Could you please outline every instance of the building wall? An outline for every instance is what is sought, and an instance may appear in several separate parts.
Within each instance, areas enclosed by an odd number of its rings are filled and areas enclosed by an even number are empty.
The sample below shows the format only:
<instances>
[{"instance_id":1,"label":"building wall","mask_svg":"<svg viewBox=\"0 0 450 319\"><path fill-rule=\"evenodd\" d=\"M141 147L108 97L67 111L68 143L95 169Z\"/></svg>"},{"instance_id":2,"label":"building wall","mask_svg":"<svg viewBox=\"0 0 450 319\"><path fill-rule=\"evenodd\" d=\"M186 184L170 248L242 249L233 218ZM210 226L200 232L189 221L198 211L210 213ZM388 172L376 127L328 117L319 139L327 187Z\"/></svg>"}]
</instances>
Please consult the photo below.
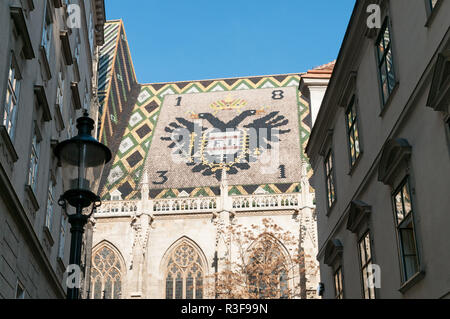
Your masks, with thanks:
<instances>
[{"instance_id":1,"label":"building wall","mask_svg":"<svg viewBox=\"0 0 450 319\"><path fill-rule=\"evenodd\" d=\"M91 80L93 76L92 61L100 35L94 32L95 25L101 26L104 20L103 1L68 1L72 4L79 4L80 12L80 28L68 29L65 7L55 8L55 1L47 1L48 11L52 20L51 44L47 71L44 55L40 49L43 29L45 1L30 1L8 0L0 4L0 87L0 128L3 132L0 145L0 222L2 229L0 233L0 298L15 298L18 280L24 288L24 298L63 298L65 294L64 289L63 277L68 261L70 234L67 225L65 239L62 243L64 254L59 254L61 222L65 212L56 204L62 191L61 172L51 150L54 144L75 133L74 126L75 120L81 113L80 107L85 107L89 110L93 84ZM11 53L14 52L22 78L15 123L14 136L12 140L4 126L4 113ZM26 190L33 134L36 126L39 130L41 139L40 144L37 179L34 191ZM73 61L76 42L80 42L80 54L77 72L72 61L64 59L60 31L69 30L69 45ZM55 184L52 222L49 230L46 226L47 199L50 180ZM65 78L60 116L58 116L57 96L58 74L62 70ZM48 115L44 103L39 102L34 92L35 85L44 87L45 97L48 107ZM21 27L20 16L18 22L13 22L11 6L23 11L24 28ZM78 84L79 99L83 105L78 105L70 88L72 82ZM28 33L31 54L21 53L27 38ZM89 27L94 40L92 49L89 43ZM92 25L88 22L92 15Z\"/></svg>"},{"instance_id":2,"label":"building wall","mask_svg":"<svg viewBox=\"0 0 450 319\"><path fill-rule=\"evenodd\" d=\"M312 214L313 210L304 209L300 213L296 210L274 211L244 212L235 213L231 220L229 212L218 212L166 214L155 214L151 216L147 213L127 216L123 214L117 217L96 215L93 236L93 248L94 252L105 244L114 246L117 252L123 259L126 270L122 271L122 285L121 298L165 299L166 287L167 256L173 247L182 240L186 240L198 249L204 260L204 280L210 282L205 291L205 298L215 298L214 291L212 290L213 276L216 271L216 258L225 258L225 251L218 238L219 229L223 223L230 223L242 225L249 228L253 225L262 225L263 219L271 219L285 231L296 237L300 246L305 252L305 263L309 265L305 274L299 272L304 266L292 264L292 277L289 281L290 288L304 298L315 298L318 281L318 272L315 266L314 256L317 252L315 238L315 225ZM238 263L238 254L235 246L230 260ZM287 247L290 251L289 259L295 258L295 247ZM92 279L89 297L95 298ZM218 272L223 271L222 265L219 259ZM146 238L137 245L138 238ZM293 289L298 284L301 288Z\"/></svg>"},{"instance_id":3,"label":"building wall","mask_svg":"<svg viewBox=\"0 0 450 319\"><path fill-rule=\"evenodd\" d=\"M356 6L327 92L307 149L314 171L312 182L315 189L318 214L319 252L321 279L325 286L324 298L335 298L332 266L325 263L327 246L335 238L341 242L342 256L339 263L343 268L345 298L362 298L362 283L357 241L365 230L370 230L372 238L373 262L381 267L381 287L376 290L376 298L440 298L448 295L450 288L450 279L446 270L450 265L450 255L444 244L448 239L445 225L449 223L448 211L449 201L448 194L449 185L448 172L450 172L448 128L448 109L438 112L427 106L438 54L449 48L449 22L450 4L442 0L430 20L427 8L423 1L380 1L383 21L386 14L390 17L393 48L393 58L398 84L386 106L382 109L375 48L378 30L369 32L366 25L368 1L360 1ZM413 148L407 172L410 175L417 240L423 274L408 284L401 281L399 250L391 196L395 186L386 185L380 181L378 172L385 144L392 138L405 138ZM353 169L350 164L345 117L346 105L339 106L352 71L357 72L354 89L357 99L358 122L363 153ZM330 144L334 155L337 201L332 209L328 209L323 153L319 155L321 147L328 150L326 136L329 129L333 130ZM371 205L371 215L357 235L347 230L350 204L355 199Z\"/></svg>"}]
</instances>

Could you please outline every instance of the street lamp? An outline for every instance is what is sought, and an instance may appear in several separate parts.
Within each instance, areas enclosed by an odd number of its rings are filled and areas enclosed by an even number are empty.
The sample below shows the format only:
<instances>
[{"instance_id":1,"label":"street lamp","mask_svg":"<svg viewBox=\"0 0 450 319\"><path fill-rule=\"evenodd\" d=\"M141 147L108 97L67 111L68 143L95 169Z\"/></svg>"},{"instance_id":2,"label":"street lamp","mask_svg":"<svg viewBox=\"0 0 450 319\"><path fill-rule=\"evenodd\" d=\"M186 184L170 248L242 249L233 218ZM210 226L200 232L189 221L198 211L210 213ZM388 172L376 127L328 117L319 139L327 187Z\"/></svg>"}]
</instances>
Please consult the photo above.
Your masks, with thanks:
<instances>
[{"instance_id":1,"label":"street lamp","mask_svg":"<svg viewBox=\"0 0 450 319\"><path fill-rule=\"evenodd\" d=\"M94 128L94 120L88 117L87 111L83 116L77 119L77 123L78 135L57 145L54 150L54 154L58 159L62 169L63 189L64 193L58 201L59 206L65 207L66 203L76 208L76 213L68 216L71 227L71 239L70 258L69 265L81 265L81 253L82 237L84 232L84 228L91 215L83 215L83 209L93 205L92 211L102 203L97 193L104 165L110 161L112 156L109 148L102 144L92 137L91 133ZM67 293L67 299L78 299L79 295L79 288L68 288Z\"/></svg>"}]
</instances>

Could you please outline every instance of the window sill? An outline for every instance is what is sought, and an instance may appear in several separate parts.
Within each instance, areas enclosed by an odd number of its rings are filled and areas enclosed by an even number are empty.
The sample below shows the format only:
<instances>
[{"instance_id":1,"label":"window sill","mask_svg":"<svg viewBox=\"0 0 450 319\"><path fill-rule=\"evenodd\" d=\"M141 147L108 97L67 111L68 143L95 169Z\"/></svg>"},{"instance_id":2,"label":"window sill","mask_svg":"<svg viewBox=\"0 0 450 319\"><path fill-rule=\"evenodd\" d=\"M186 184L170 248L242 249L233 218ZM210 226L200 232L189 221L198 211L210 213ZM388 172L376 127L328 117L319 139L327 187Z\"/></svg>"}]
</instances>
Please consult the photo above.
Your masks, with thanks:
<instances>
[{"instance_id":1,"label":"window sill","mask_svg":"<svg viewBox=\"0 0 450 319\"><path fill-rule=\"evenodd\" d=\"M397 81L387 101L386 102L383 106L381 111L379 115L381 117L383 117L385 113L389 107L392 103L392 101L395 95L398 90L399 86L399 81Z\"/></svg>"},{"instance_id":2,"label":"window sill","mask_svg":"<svg viewBox=\"0 0 450 319\"><path fill-rule=\"evenodd\" d=\"M64 130L65 126L63 116L61 112L61 107L57 104L55 104L55 116L57 124L57 131L60 132Z\"/></svg>"},{"instance_id":3,"label":"window sill","mask_svg":"<svg viewBox=\"0 0 450 319\"><path fill-rule=\"evenodd\" d=\"M25 188L26 193L31 202L33 206L34 212L38 211L39 209L39 204L36 196L34 191L30 185L26 185Z\"/></svg>"},{"instance_id":4,"label":"window sill","mask_svg":"<svg viewBox=\"0 0 450 319\"><path fill-rule=\"evenodd\" d=\"M78 63L76 59L74 57L73 60L74 74L75 82L80 82L80 73Z\"/></svg>"},{"instance_id":5,"label":"window sill","mask_svg":"<svg viewBox=\"0 0 450 319\"><path fill-rule=\"evenodd\" d=\"M41 44L40 49L41 58L43 65L43 66L45 70L46 75L46 79L49 80L52 78L51 71L48 59L47 60L47 55L44 47Z\"/></svg>"},{"instance_id":6,"label":"window sill","mask_svg":"<svg viewBox=\"0 0 450 319\"><path fill-rule=\"evenodd\" d=\"M410 278L409 280L402 284L402 285L399 289L399 291L403 294L424 278L425 274L424 270L420 271Z\"/></svg>"},{"instance_id":7,"label":"window sill","mask_svg":"<svg viewBox=\"0 0 450 319\"><path fill-rule=\"evenodd\" d=\"M16 151L14 146L7 131L5 126L1 125L0 126L0 136L2 140L3 143L1 144L5 145L7 150L8 150L9 156L14 164L16 162L19 158Z\"/></svg>"},{"instance_id":8,"label":"window sill","mask_svg":"<svg viewBox=\"0 0 450 319\"><path fill-rule=\"evenodd\" d=\"M430 28L437 14L437 12L443 1L441 0L437 2L434 8L430 11L426 22L425 27Z\"/></svg>"},{"instance_id":9,"label":"window sill","mask_svg":"<svg viewBox=\"0 0 450 319\"><path fill-rule=\"evenodd\" d=\"M54 244L54 240L50 230L47 226L45 226L43 227L44 233L45 235L48 240L49 243L52 248Z\"/></svg>"}]
</instances>

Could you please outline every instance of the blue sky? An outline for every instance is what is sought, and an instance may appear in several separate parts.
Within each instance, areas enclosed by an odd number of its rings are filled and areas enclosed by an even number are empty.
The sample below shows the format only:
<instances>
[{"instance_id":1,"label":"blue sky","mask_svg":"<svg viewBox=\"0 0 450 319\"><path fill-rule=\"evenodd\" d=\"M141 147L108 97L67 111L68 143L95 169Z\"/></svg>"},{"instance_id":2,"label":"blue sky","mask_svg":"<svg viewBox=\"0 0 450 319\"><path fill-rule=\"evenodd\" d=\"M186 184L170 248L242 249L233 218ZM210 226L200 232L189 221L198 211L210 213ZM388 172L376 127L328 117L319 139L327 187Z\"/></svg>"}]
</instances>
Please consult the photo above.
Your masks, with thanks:
<instances>
[{"instance_id":1,"label":"blue sky","mask_svg":"<svg viewBox=\"0 0 450 319\"><path fill-rule=\"evenodd\" d=\"M123 19L137 76L140 83L148 83L180 81L303 72L336 59L356 0L280 0L276 1L260 0L228 0L224 1L204 0L178 0L174 1L160 0L106 0L107 19Z\"/></svg>"}]
</instances>

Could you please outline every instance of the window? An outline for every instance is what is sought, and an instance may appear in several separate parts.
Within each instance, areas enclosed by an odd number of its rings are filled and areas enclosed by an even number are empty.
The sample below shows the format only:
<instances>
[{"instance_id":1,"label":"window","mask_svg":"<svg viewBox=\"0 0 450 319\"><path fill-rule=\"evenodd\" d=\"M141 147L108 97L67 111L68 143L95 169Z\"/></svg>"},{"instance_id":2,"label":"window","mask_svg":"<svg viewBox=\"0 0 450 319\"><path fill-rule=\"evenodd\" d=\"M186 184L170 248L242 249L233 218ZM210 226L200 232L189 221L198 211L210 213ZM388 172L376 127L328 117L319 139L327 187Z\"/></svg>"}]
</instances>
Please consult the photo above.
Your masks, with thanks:
<instances>
[{"instance_id":1,"label":"window","mask_svg":"<svg viewBox=\"0 0 450 319\"><path fill-rule=\"evenodd\" d=\"M80 45L81 45L79 40L79 36L78 35L77 39L74 53L75 59L77 63L77 65L79 65L80 53Z\"/></svg>"},{"instance_id":2,"label":"window","mask_svg":"<svg viewBox=\"0 0 450 319\"><path fill-rule=\"evenodd\" d=\"M4 112L3 117L3 123L12 141L13 140L15 131L18 106L19 97L20 91L20 77L14 62L14 58L15 57L11 56L11 61L8 75L8 79L6 97Z\"/></svg>"},{"instance_id":3,"label":"window","mask_svg":"<svg viewBox=\"0 0 450 319\"><path fill-rule=\"evenodd\" d=\"M50 232L52 228L54 209L54 201L55 203L54 196L54 184L52 180L50 180L50 181L47 194L47 208L46 212L45 225Z\"/></svg>"},{"instance_id":4,"label":"window","mask_svg":"<svg viewBox=\"0 0 450 319\"><path fill-rule=\"evenodd\" d=\"M25 299L25 290L24 286L19 282L21 281L17 281L16 290L16 294L15 299Z\"/></svg>"},{"instance_id":5,"label":"window","mask_svg":"<svg viewBox=\"0 0 450 319\"><path fill-rule=\"evenodd\" d=\"M326 177L327 197L328 207L331 208L334 204L336 200L335 182L334 175L334 163L332 151L331 149L325 159L325 169Z\"/></svg>"},{"instance_id":6,"label":"window","mask_svg":"<svg viewBox=\"0 0 450 319\"><path fill-rule=\"evenodd\" d=\"M334 275L335 291L335 298L338 299L344 299L343 280L342 271L342 267L339 267L336 271Z\"/></svg>"},{"instance_id":7,"label":"window","mask_svg":"<svg viewBox=\"0 0 450 319\"><path fill-rule=\"evenodd\" d=\"M58 252L58 257L62 260L64 260L65 247L65 243L67 228L67 217L65 213L63 211L62 213L60 225L60 234Z\"/></svg>"},{"instance_id":8,"label":"window","mask_svg":"<svg viewBox=\"0 0 450 319\"><path fill-rule=\"evenodd\" d=\"M52 23L52 17L50 9L47 0L45 0L44 19L41 45L44 49L46 54L47 60L48 62L50 59L50 53L52 38L52 30L53 32Z\"/></svg>"},{"instance_id":9,"label":"window","mask_svg":"<svg viewBox=\"0 0 450 319\"><path fill-rule=\"evenodd\" d=\"M64 98L64 94L65 80L64 75L62 71L60 71L58 75L58 82L56 99L56 103L59 107L61 114L63 114Z\"/></svg>"},{"instance_id":10,"label":"window","mask_svg":"<svg viewBox=\"0 0 450 319\"><path fill-rule=\"evenodd\" d=\"M194 247L184 240L171 254L167 266L167 273L165 277L166 289L166 299L203 299L203 281L204 274L201 260L199 254Z\"/></svg>"},{"instance_id":11,"label":"window","mask_svg":"<svg viewBox=\"0 0 450 319\"><path fill-rule=\"evenodd\" d=\"M430 6L431 11L435 8L437 3L439 0L427 0L429 4L429 8Z\"/></svg>"},{"instance_id":12,"label":"window","mask_svg":"<svg viewBox=\"0 0 450 319\"><path fill-rule=\"evenodd\" d=\"M356 106L356 98L357 97L353 96L349 105L346 112L346 116L347 130L349 146L350 155L351 163L351 167L353 167L361 154L360 141L357 113Z\"/></svg>"},{"instance_id":13,"label":"window","mask_svg":"<svg viewBox=\"0 0 450 319\"><path fill-rule=\"evenodd\" d=\"M358 245L359 246L360 260L361 272L363 284L363 291L365 299L375 299L375 289L371 281L371 285L369 285L369 280L372 280L370 276L373 274L369 273L372 265L372 251L370 239L370 233L366 233L360 241Z\"/></svg>"},{"instance_id":14,"label":"window","mask_svg":"<svg viewBox=\"0 0 450 319\"><path fill-rule=\"evenodd\" d=\"M108 245L104 243L93 255L92 270L91 275L91 279L93 298L96 299L121 299L122 287L122 270L124 270L123 264L118 254Z\"/></svg>"},{"instance_id":15,"label":"window","mask_svg":"<svg viewBox=\"0 0 450 319\"><path fill-rule=\"evenodd\" d=\"M290 294L288 282L288 266L284 255L281 250L280 246L276 240L270 236L263 236L258 242L257 244L250 249L250 262L247 266L247 272L249 285L250 299L271 299L275 298L284 299L288 299Z\"/></svg>"},{"instance_id":16,"label":"window","mask_svg":"<svg viewBox=\"0 0 450 319\"><path fill-rule=\"evenodd\" d=\"M32 141L30 156L30 160L28 176L28 185L33 189L31 190L36 191L36 187L38 174L39 161L40 151L40 137L39 137L37 132L37 128L35 128L34 131Z\"/></svg>"},{"instance_id":17,"label":"window","mask_svg":"<svg viewBox=\"0 0 450 319\"><path fill-rule=\"evenodd\" d=\"M416 242L416 237L413 216L413 212L412 199L410 189L409 178L407 177L394 193L393 197L395 210L395 216L401 261L402 281L405 282L412 278L415 274L419 272L419 263L418 252Z\"/></svg>"},{"instance_id":18,"label":"window","mask_svg":"<svg viewBox=\"0 0 450 319\"><path fill-rule=\"evenodd\" d=\"M89 37L89 41L91 52L93 52L94 48L94 30L93 19L92 10L90 10L89 20L88 33Z\"/></svg>"},{"instance_id":19,"label":"window","mask_svg":"<svg viewBox=\"0 0 450 319\"><path fill-rule=\"evenodd\" d=\"M393 62L392 45L391 33L389 19L386 19L381 30L376 46L377 50L378 68L380 84L381 84L381 90L383 105L387 103L390 96L393 91L396 84L396 80L395 75Z\"/></svg>"}]
</instances>

